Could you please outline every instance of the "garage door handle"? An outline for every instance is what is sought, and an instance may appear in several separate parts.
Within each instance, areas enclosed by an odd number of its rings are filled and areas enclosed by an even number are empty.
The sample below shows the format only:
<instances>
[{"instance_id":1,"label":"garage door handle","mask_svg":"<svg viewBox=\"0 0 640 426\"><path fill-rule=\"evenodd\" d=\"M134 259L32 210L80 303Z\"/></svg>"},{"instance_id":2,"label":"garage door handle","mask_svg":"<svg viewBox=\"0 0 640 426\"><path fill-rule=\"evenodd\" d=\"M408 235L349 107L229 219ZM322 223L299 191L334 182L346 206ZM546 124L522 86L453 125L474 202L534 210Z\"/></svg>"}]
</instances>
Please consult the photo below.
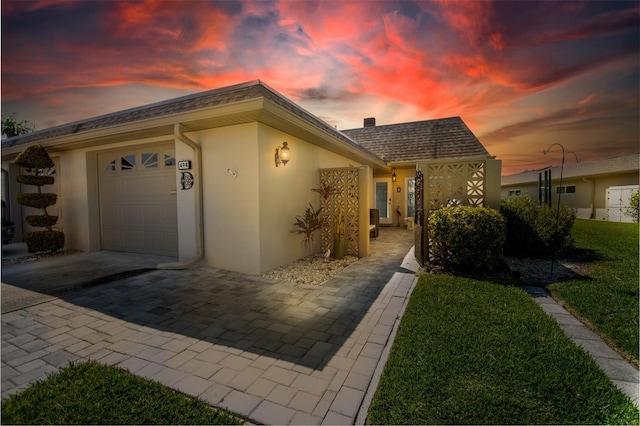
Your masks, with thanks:
<instances>
[{"instance_id":1,"label":"garage door handle","mask_svg":"<svg viewBox=\"0 0 640 426\"><path fill-rule=\"evenodd\" d=\"M177 195L177 190L169 190L169 194L172 195Z\"/></svg>"}]
</instances>

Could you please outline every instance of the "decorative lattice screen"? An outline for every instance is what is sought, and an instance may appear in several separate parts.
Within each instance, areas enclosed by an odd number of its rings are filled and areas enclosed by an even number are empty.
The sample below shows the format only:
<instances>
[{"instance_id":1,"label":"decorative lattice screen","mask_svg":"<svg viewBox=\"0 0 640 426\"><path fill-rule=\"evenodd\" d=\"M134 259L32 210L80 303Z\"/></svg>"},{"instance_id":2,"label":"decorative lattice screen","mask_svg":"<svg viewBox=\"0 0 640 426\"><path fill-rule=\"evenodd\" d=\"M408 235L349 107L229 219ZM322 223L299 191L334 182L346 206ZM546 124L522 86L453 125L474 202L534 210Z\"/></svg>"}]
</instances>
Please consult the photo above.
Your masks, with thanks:
<instances>
[{"instance_id":1,"label":"decorative lattice screen","mask_svg":"<svg viewBox=\"0 0 640 426\"><path fill-rule=\"evenodd\" d=\"M485 195L485 161L475 162L444 163L436 164L428 164L424 171L425 181L425 207L430 211L446 206L464 205L475 206L483 206Z\"/></svg>"},{"instance_id":2,"label":"decorative lattice screen","mask_svg":"<svg viewBox=\"0 0 640 426\"><path fill-rule=\"evenodd\" d=\"M428 216L431 211L447 206L465 205L470 206L483 206L485 201L486 175L486 161L462 161L462 162L422 164L422 170L418 170L416 176L416 223L419 227L416 233L416 258L422 266L432 258L431 247L428 237ZM423 199L423 203L419 208L418 199Z\"/></svg>"},{"instance_id":3,"label":"decorative lattice screen","mask_svg":"<svg viewBox=\"0 0 640 426\"><path fill-rule=\"evenodd\" d=\"M359 240L358 228L359 226L359 170L356 168L342 168L340 169L328 169L320 170L320 183L326 185L333 185L337 191L326 200L320 197L320 204L323 210L323 214L328 217L328 226L322 229L321 234L321 243L322 251L326 251L329 247L333 251L333 239L335 227L340 213L342 213L345 225L346 247L346 255L358 256Z\"/></svg>"}]
</instances>

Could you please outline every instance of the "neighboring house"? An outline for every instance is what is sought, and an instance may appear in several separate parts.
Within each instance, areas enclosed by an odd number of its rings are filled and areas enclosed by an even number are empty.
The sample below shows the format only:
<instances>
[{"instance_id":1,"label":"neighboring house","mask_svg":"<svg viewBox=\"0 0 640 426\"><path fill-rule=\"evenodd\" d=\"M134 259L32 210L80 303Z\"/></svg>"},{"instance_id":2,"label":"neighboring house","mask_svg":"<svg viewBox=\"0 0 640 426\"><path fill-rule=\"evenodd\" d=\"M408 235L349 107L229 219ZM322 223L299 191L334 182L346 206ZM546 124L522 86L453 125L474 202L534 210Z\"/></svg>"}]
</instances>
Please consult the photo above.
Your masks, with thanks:
<instances>
[{"instance_id":1,"label":"neighboring house","mask_svg":"<svg viewBox=\"0 0 640 426\"><path fill-rule=\"evenodd\" d=\"M390 180L396 166L403 181L411 176L419 160L455 162L453 158L444 159L446 139L436 143L439 156L420 154L410 162L410 153L421 148L419 139L416 146L398 145L401 156L394 160L386 159L366 144L324 122L258 80L88 119L8 139L2 141L3 197L9 204L9 216L16 224L18 237L27 226L22 218L30 213L14 202L16 193L27 190L14 181L20 170L13 162L17 154L33 143L39 143L47 149L55 164L55 186L44 190L59 194L58 203L49 214L59 214L58 228L65 232L67 247L84 251L110 250L164 255L177 258L179 262L162 265L177 268L199 263L223 269L258 275L307 255L299 236L292 233L295 215L302 215L307 204L319 205L318 194L310 190L321 182L337 186L341 190L329 202L327 212L333 221L341 212L346 222L348 253L369 256L369 209L377 207L375 190L377 179ZM474 173L488 199L498 198L499 184L489 185L482 165L480 174ZM287 142L291 161L277 164L274 156ZM474 161L491 158L474 137ZM459 121L469 135L474 136L459 119L446 119ZM325 231L321 240L324 245L328 239Z\"/></svg>"},{"instance_id":2,"label":"neighboring house","mask_svg":"<svg viewBox=\"0 0 640 426\"><path fill-rule=\"evenodd\" d=\"M520 196L527 194L535 200L539 200L539 186L544 186L544 171L551 171L551 203L556 205L560 193L560 202L575 209L579 218L620 221L625 220L620 207L625 207L629 203L619 202L620 194L626 193L638 188L639 180L640 158L639 153L627 156L612 158L593 162L575 163L573 157L568 158L562 171L562 186L560 186L561 166L525 172L502 177L501 190L501 198ZM543 184L540 185L540 176Z\"/></svg>"}]
</instances>

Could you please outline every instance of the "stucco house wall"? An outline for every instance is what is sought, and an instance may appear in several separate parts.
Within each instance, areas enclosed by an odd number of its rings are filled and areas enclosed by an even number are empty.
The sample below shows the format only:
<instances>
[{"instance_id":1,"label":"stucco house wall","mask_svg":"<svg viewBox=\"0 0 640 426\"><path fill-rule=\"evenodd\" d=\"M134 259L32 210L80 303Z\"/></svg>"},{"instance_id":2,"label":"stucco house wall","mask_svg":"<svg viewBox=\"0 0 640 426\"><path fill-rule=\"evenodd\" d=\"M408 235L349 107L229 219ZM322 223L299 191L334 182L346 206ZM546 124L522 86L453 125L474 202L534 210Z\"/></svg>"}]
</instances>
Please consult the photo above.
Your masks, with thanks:
<instances>
[{"instance_id":1,"label":"stucco house wall","mask_svg":"<svg viewBox=\"0 0 640 426\"><path fill-rule=\"evenodd\" d=\"M346 169L351 180L358 176L357 225L351 220L350 245L357 241L358 256L369 256L369 209L375 207L374 177L389 181L390 212L397 225L403 226L407 210L407 182L414 177L416 160L428 158L456 161L473 154L493 165L493 159L459 117L383 126L341 132L298 106L259 81L253 81L95 117L3 140L2 160L3 178L12 181L2 199L13 199L22 190L14 180L20 169L13 163L17 154L33 143L41 143L57 163L56 182L60 220L57 227L66 234L66 248L90 252L104 249L166 254L171 257L159 267L180 268L201 264L244 273L259 274L305 256L309 252L301 244L301 237L293 233L295 216L302 215L310 202L317 209L320 205L319 195L311 190L320 182L320 177ZM290 145L291 159L287 165L275 166L274 153L285 141ZM20 225L24 216L18 203L10 202L10 217ZM193 174L193 187L183 189L181 179L188 173ZM170 152L171 161L147 163L148 158L163 157ZM186 170L179 169L177 163L190 161ZM396 173L397 182L390 182L393 169ZM396 207L402 211L399 219L395 213Z\"/></svg>"},{"instance_id":2,"label":"stucco house wall","mask_svg":"<svg viewBox=\"0 0 640 426\"><path fill-rule=\"evenodd\" d=\"M578 218L606 220L606 197L607 189L615 186L638 185L640 179L639 154L613 158L590 163L566 164L563 172L562 187L575 186L575 193L563 193L560 197L560 203L576 210ZM534 200L539 200L538 183L538 173L543 172L543 186L544 184L544 171L531 171L502 177L500 194L502 198L528 194ZM552 205L556 205L558 200L557 188L560 184L560 167L551 168L552 176Z\"/></svg>"}]
</instances>

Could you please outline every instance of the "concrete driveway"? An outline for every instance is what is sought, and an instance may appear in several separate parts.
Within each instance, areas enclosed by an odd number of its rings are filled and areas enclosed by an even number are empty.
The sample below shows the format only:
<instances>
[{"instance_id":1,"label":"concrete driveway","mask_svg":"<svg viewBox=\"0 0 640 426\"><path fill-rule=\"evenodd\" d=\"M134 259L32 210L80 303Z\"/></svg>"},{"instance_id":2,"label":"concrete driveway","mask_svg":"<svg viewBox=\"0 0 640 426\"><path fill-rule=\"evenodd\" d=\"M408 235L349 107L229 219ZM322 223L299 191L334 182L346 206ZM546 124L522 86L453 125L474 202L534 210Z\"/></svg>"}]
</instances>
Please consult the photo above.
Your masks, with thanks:
<instances>
[{"instance_id":1,"label":"concrete driveway","mask_svg":"<svg viewBox=\"0 0 640 426\"><path fill-rule=\"evenodd\" d=\"M378 239L372 241L373 256L359 260L321 286L296 285L205 267L198 267L184 271L153 271L2 315L2 397L6 398L73 360L90 359L126 368L137 375L159 381L169 386L246 416L256 422L268 424L351 424L364 421L367 404L375 388L384 360L383 351L390 346L392 334L415 282L415 274L406 268L416 267L406 256L413 244L413 232L398 228L383 228Z\"/></svg>"},{"instance_id":2,"label":"concrete driveway","mask_svg":"<svg viewBox=\"0 0 640 426\"><path fill-rule=\"evenodd\" d=\"M136 275L155 269L158 263L168 262L178 260L169 257L107 251L69 254L62 256L36 259L28 254L25 243L14 243L2 246L2 258L3 264L1 272L2 284L1 313L6 313L72 293L119 278Z\"/></svg>"}]
</instances>

